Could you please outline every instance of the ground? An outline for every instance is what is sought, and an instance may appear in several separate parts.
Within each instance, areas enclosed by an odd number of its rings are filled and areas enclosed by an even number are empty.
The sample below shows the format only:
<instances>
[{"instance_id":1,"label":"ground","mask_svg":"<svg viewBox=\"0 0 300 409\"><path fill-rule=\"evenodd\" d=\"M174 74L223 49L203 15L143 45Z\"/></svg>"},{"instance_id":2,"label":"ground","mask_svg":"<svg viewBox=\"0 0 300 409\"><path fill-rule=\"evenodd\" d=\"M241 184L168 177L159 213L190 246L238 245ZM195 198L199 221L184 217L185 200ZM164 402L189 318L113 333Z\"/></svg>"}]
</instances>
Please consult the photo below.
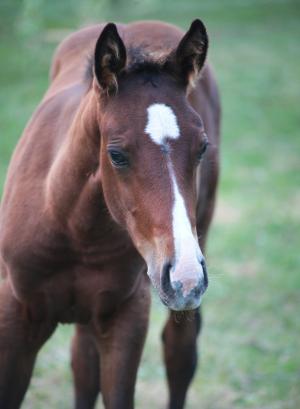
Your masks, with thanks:
<instances>
[{"instance_id":1,"label":"ground","mask_svg":"<svg viewBox=\"0 0 300 409\"><path fill-rule=\"evenodd\" d=\"M223 107L222 177L220 182L218 207L210 236L207 256L210 284L203 303L204 325L201 341L201 367L194 380L187 405L187 409L298 409L300 405L300 356L299 351L300 313L299 309L300 293L300 188L299 88L300 66L299 26L300 9L299 2L285 0L192 0L188 2L165 0L162 6L158 0L129 1L125 4L120 0L97 2L26 0L19 7L19 1L3 1L1 16L0 57L0 188L3 184L9 158L23 128L47 86L49 61L57 41L69 30L99 17L117 21L126 21L138 18L160 18L187 28L192 19L199 16L206 23L210 34L210 59L214 66L220 87ZM69 367L69 345L73 327L61 326L48 344L41 351L24 405L24 409L69 408L72 397L71 373ZM137 409L164 409L166 400L166 386L160 351L160 332L167 311L154 296L150 329L137 383Z\"/></svg>"}]
</instances>

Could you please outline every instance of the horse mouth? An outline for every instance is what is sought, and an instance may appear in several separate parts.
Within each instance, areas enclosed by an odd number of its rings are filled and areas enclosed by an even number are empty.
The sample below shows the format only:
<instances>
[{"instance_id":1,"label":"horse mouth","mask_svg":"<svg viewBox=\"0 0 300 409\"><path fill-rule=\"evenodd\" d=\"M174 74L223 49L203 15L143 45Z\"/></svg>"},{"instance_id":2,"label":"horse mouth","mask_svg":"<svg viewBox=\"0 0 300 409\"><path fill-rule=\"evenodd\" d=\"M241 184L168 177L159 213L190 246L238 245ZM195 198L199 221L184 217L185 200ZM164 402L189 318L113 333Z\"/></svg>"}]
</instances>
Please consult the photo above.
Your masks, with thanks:
<instances>
[{"instance_id":1,"label":"horse mouth","mask_svg":"<svg viewBox=\"0 0 300 409\"><path fill-rule=\"evenodd\" d=\"M182 283L176 282L172 284L161 281L159 284L149 276L152 284L158 294L161 301L165 306L174 311L187 311L194 310L200 307L203 297L208 285L207 279L204 280L204 283L200 282L185 295L182 289Z\"/></svg>"},{"instance_id":2,"label":"horse mouth","mask_svg":"<svg viewBox=\"0 0 300 409\"><path fill-rule=\"evenodd\" d=\"M160 290L159 296L163 304L173 311L187 311L194 310L200 307L202 300L202 295L198 295L196 290L192 290L186 297L181 294L166 294Z\"/></svg>"}]
</instances>

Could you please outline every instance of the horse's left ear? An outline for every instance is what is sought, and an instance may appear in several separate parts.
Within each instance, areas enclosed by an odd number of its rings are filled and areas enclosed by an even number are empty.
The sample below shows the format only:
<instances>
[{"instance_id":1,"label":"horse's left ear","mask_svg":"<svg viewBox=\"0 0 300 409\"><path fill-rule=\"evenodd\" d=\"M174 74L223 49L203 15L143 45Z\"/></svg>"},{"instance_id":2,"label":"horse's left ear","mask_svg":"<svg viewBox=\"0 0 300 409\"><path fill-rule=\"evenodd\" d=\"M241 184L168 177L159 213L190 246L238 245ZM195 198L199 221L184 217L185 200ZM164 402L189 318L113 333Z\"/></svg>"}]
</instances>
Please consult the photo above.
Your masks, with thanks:
<instances>
[{"instance_id":1,"label":"horse's left ear","mask_svg":"<svg viewBox=\"0 0 300 409\"><path fill-rule=\"evenodd\" d=\"M208 46L208 36L204 25L201 20L197 19L192 22L192 23L189 29L180 42L175 52L175 61L173 60L175 64L175 69L181 80L187 85L194 82L198 77L203 66L206 58Z\"/></svg>"},{"instance_id":2,"label":"horse's left ear","mask_svg":"<svg viewBox=\"0 0 300 409\"><path fill-rule=\"evenodd\" d=\"M118 76L126 64L126 48L117 30L116 24L108 23L104 28L99 37L96 44L94 58L94 73L97 81L97 85L99 86L101 91L103 91L107 94L112 94L116 92L118 87Z\"/></svg>"}]
</instances>

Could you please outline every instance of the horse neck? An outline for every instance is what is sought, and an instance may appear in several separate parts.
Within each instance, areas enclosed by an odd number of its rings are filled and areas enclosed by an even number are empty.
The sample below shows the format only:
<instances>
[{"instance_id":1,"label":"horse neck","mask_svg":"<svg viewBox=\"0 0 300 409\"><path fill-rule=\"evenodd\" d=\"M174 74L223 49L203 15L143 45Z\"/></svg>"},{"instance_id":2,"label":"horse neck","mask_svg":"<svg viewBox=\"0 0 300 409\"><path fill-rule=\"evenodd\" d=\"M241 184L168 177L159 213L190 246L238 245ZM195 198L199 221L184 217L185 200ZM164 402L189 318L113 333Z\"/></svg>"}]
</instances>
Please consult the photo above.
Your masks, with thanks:
<instances>
[{"instance_id":1,"label":"horse neck","mask_svg":"<svg viewBox=\"0 0 300 409\"><path fill-rule=\"evenodd\" d=\"M46 208L49 213L59 219L62 224L66 223L75 206L91 175L94 175L98 168L100 144L100 134L97 121L97 102L95 94L91 89L83 98L79 106L66 138L58 151L48 174L46 185Z\"/></svg>"}]
</instances>

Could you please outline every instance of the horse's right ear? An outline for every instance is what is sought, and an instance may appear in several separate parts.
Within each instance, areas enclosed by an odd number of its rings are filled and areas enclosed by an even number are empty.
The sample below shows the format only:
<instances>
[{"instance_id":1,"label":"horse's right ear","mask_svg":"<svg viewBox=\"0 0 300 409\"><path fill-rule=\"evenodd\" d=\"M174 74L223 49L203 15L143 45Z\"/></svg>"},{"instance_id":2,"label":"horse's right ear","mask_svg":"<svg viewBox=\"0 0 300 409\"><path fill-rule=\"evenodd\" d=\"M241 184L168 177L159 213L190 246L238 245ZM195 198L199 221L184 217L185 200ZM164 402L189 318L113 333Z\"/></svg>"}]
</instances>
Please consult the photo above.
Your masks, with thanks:
<instances>
[{"instance_id":1,"label":"horse's right ear","mask_svg":"<svg viewBox=\"0 0 300 409\"><path fill-rule=\"evenodd\" d=\"M107 94L113 94L117 91L118 85L118 77L120 73L124 68L126 64L126 48L117 30L116 24L108 23L104 28L99 37L96 44L94 58L94 72L97 83L101 90Z\"/></svg>"}]
</instances>

